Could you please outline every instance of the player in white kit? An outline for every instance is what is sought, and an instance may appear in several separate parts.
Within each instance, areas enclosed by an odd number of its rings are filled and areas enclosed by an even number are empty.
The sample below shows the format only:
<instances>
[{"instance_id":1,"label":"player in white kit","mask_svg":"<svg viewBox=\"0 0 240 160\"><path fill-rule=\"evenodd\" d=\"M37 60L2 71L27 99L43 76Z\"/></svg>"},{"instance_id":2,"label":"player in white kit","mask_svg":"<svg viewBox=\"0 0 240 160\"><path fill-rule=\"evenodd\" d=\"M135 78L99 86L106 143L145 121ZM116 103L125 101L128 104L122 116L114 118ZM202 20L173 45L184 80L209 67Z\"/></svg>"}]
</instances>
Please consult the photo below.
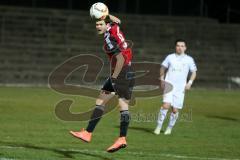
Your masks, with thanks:
<instances>
[{"instance_id":1,"label":"player in white kit","mask_svg":"<svg viewBox=\"0 0 240 160\"><path fill-rule=\"evenodd\" d=\"M172 129L175 124L179 114L179 109L182 109L184 101L185 90L189 90L190 89L192 84L196 77L196 74L197 68L193 58L185 53L186 49L186 41L182 39L178 39L180 40L176 40L175 45L176 45L176 49L175 53L169 54L162 63L162 64L160 71L161 88L166 89L164 86L164 82L166 82L170 83L173 87L171 91L164 93L163 98L163 103L160 109L157 122L157 126L154 132L154 133L158 135L160 133L164 120L165 119L169 108L172 107L172 111L170 115L170 118L168 126L164 133L166 135L171 134ZM189 72L191 73L190 78L187 83L187 80ZM166 76L165 74L166 71Z\"/></svg>"}]
</instances>

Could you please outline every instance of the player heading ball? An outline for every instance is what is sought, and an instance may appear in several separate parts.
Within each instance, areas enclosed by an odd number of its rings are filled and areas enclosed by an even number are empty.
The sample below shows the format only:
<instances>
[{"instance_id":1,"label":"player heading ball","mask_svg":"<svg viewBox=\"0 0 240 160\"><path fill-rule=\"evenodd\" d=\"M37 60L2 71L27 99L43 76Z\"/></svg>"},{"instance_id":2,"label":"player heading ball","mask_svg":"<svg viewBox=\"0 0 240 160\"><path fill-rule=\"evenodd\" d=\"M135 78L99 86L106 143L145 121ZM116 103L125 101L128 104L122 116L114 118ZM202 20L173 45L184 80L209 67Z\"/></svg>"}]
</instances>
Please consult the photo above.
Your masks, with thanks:
<instances>
[{"instance_id":1,"label":"player heading ball","mask_svg":"<svg viewBox=\"0 0 240 160\"><path fill-rule=\"evenodd\" d=\"M118 95L118 99L120 108L120 117L121 115L120 124L120 132L119 136L113 145L112 145L106 150L109 152L114 152L118 150L127 146L126 137L130 119L130 115L128 109L134 84L133 73L131 66L132 56L132 50L128 46L124 36L120 28L120 20L116 17L108 14L108 10L104 4L97 3L92 6L90 10L90 14L95 20L96 29L98 34L103 35L104 39L104 49L111 63L111 74L106 80L100 92L99 96L96 100L96 106L93 112L90 120L86 129L78 132L70 131L73 136L81 139L86 142L91 142L92 134L96 126L102 117L105 107L107 103L115 94Z\"/></svg>"}]
</instances>

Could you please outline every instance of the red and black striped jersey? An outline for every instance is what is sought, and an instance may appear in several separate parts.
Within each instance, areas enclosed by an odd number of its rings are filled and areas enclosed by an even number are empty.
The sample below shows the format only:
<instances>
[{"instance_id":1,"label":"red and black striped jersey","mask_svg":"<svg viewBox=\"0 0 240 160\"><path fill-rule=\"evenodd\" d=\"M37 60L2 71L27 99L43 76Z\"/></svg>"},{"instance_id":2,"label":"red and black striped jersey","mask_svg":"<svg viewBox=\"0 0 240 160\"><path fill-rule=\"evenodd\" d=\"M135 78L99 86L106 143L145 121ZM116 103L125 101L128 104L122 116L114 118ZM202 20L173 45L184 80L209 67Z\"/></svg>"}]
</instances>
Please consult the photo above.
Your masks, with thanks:
<instances>
[{"instance_id":1,"label":"red and black striped jersey","mask_svg":"<svg viewBox=\"0 0 240 160\"><path fill-rule=\"evenodd\" d=\"M116 63L116 60L115 55L122 53L123 56L125 60L124 65L131 65L132 56L132 52L131 48L128 47L128 43L125 40L125 38L118 24L116 23L108 23L107 26L107 30L104 34L104 49L109 58L111 62L112 67L115 67Z\"/></svg>"}]
</instances>

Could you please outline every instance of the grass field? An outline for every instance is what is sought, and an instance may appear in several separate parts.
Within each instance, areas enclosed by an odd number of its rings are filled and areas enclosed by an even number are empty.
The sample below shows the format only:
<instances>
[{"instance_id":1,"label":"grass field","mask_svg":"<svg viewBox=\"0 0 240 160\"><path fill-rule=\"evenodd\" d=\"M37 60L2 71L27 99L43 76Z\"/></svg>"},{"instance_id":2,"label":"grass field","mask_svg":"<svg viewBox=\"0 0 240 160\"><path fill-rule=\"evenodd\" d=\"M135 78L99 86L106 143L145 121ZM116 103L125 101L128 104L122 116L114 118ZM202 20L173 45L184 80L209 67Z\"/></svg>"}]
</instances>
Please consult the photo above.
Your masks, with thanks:
<instances>
[{"instance_id":1,"label":"grass field","mask_svg":"<svg viewBox=\"0 0 240 160\"><path fill-rule=\"evenodd\" d=\"M195 89L186 94L185 106L180 119L177 123L171 136L166 136L162 134L155 136L152 132L156 124L154 116L158 111L161 98L159 97L144 99L138 99L136 106L130 108L133 118L130 126L128 140L129 147L116 153L110 154L104 151L112 144L118 135L119 110L115 110L103 118L95 130L91 144L86 144L74 138L69 135L69 130L77 130L86 126L86 122L65 122L57 119L54 113L54 105L63 98L76 99L71 111L82 111L87 110L87 107L95 103L93 99L76 96L68 96L59 94L47 88L30 88L0 87L0 160L10 160L8 159L26 160L30 159L53 160L65 159L102 160L118 159L131 160L135 159L142 160L148 159L155 160L161 159L168 160L180 159L211 160L231 160L240 158L240 91L209 90Z\"/></svg>"}]
</instances>

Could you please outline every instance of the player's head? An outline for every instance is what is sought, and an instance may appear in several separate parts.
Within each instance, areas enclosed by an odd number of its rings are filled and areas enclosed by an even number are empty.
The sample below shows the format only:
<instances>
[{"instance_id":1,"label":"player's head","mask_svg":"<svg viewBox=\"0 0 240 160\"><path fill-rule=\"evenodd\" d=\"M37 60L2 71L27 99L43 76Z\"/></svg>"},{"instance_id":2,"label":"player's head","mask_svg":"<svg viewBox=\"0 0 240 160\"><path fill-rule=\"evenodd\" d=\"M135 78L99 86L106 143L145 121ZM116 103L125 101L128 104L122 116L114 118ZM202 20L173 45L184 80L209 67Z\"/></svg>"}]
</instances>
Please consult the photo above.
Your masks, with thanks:
<instances>
[{"instance_id":1,"label":"player's head","mask_svg":"<svg viewBox=\"0 0 240 160\"><path fill-rule=\"evenodd\" d=\"M104 20L99 19L97 20L96 21L96 29L98 34L102 34L106 32L107 28L107 23L109 23L110 22L109 17L108 15Z\"/></svg>"},{"instance_id":2,"label":"player's head","mask_svg":"<svg viewBox=\"0 0 240 160\"><path fill-rule=\"evenodd\" d=\"M106 24L104 20L97 20L96 23L96 29L98 34L102 34L106 32L107 28Z\"/></svg>"},{"instance_id":3,"label":"player's head","mask_svg":"<svg viewBox=\"0 0 240 160\"><path fill-rule=\"evenodd\" d=\"M176 53L179 54L185 53L186 49L187 49L187 45L185 40L183 39L178 39L175 41L175 45Z\"/></svg>"}]
</instances>

